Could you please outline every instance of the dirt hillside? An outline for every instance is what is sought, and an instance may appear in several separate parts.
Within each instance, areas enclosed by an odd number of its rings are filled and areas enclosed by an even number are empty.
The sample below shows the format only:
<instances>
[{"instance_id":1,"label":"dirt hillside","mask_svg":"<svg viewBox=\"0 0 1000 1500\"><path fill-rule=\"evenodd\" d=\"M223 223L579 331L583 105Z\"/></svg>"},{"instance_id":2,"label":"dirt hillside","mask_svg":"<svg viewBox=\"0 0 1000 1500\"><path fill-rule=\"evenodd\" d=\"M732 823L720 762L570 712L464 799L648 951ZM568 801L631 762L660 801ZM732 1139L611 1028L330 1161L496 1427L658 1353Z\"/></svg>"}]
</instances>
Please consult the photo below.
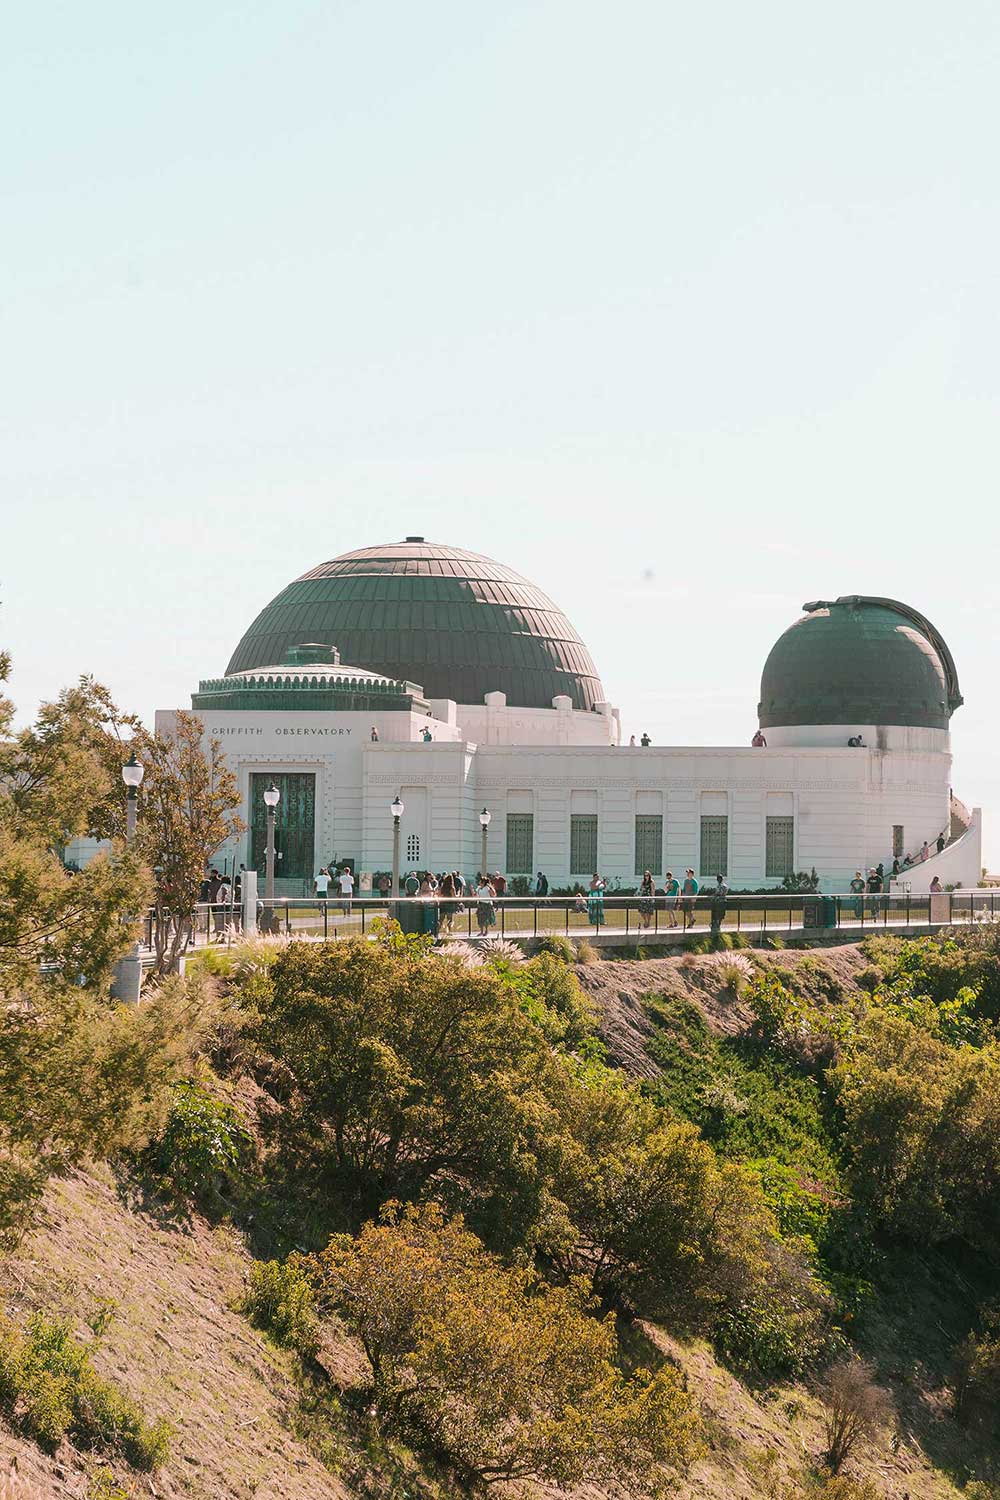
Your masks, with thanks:
<instances>
[{"instance_id":1,"label":"dirt hillside","mask_svg":"<svg viewBox=\"0 0 1000 1500\"><path fill-rule=\"evenodd\" d=\"M720 982L718 961L732 955L683 955L638 961L617 959L576 966L576 975L597 1010L600 1030L613 1061L637 1077L656 1077L658 1070L645 1049L654 1029L643 1000L650 994L693 1001L702 1009L710 1027L718 1033L735 1035L745 1030L751 1019L750 1011ZM757 969L774 971L791 970L806 987L820 993L834 985L845 996L857 988L856 975L868 962L855 943L812 950L747 951Z\"/></svg>"}]
</instances>

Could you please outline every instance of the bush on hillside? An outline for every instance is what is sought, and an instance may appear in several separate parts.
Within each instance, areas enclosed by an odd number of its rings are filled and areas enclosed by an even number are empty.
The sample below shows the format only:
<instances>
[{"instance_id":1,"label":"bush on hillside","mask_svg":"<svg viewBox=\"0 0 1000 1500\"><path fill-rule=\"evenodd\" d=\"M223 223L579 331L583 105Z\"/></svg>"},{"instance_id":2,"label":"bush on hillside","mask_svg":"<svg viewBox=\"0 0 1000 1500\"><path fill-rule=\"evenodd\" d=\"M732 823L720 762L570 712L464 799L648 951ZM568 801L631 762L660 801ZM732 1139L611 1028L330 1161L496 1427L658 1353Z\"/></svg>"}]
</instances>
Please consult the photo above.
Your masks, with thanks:
<instances>
[{"instance_id":1,"label":"bush on hillside","mask_svg":"<svg viewBox=\"0 0 1000 1500\"><path fill-rule=\"evenodd\" d=\"M873 1440L893 1419L893 1406L888 1393L874 1382L871 1364L851 1356L837 1361L826 1374L821 1389L826 1406L825 1427L827 1461L833 1474L837 1476L847 1460L863 1442Z\"/></svg>"},{"instance_id":2,"label":"bush on hillside","mask_svg":"<svg viewBox=\"0 0 1000 1500\"><path fill-rule=\"evenodd\" d=\"M642 1486L647 1494L664 1494L676 1472L698 1455L696 1410L672 1367L625 1376L615 1367L616 1343L613 1318L595 1319L586 1283L577 1281L559 1289L544 1285L529 1268L505 1269L457 1219L446 1222L437 1206L387 1210L380 1225L367 1224L358 1239L337 1236L317 1259L319 1286L327 1304L341 1310L358 1334L370 1363L377 1407L384 1413L408 1415L463 1474L485 1483L532 1480L567 1488L587 1483Z\"/></svg>"},{"instance_id":3,"label":"bush on hillside","mask_svg":"<svg viewBox=\"0 0 1000 1500\"><path fill-rule=\"evenodd\" d=\"M521 1244L538 1214L543 1181L540 1157L550 1122L546 1102L554 1060L545 1033L521 1003L513 976L549 965L555 984L568 972L553 959L536 959L502 977L486 965L473 969L440 961L423 946L412 947L389 932L384 943L291 944L271 969L271 994L261 1002L254 1036L284 1068L292 1086L281 1121L284 1145L338 1193L348 1212L360 1220L388 1197L415 1198L436 1182L471 1207L502 1244Z\"/></svg>"},{"instance_id":4,"label":"bush on hillside","mask_svg":"<svg viewBox=\"0 0 1000 1500\"><path fill-rule=\"evenodd\" d=\"M692 1125L668 1117L633 1087L602 1088L594 1068L567 1088L553 1187L558 1200L566 1206L570 1232L562 1246L546 1245L548 1256L568 1274L581 1269L592 1276L601 1294L627 1309L718 1335L731 1357L770 1371L800 1369L819 1355L827 1336L830 1300L809 1269L807 1248L791 1238L785 1243L755 1176L738 1165L721 1165Z\"/></svg>"},{"instance_id":5,"label":"bush on hillside","mask_svg":"<svg viewBox=\"0 0 1000 1500\"><path fill-rule=\"evenodd\" d=\"M24 1331L0 1315L0 1408L14 1426L19 1427L44 1447L52 1450L67 1436L80 1447L95 1447L107 1452L119 1452L135 1469L152 1470L165 1461L169 1446L169 1427L165 1421L147 1422L140 1408L112 1383L95 1374L88 1349L71 1337L68 1323L39 1314L32 1316Z\"/></svg>"},{"instance_id":6,"label":"bush on hillside","mask_svg":"<svg viewBox=\"0 0 1000 1500\"><path fill-rule=\"evenodd\" d=\"M187 1079L175 1084L170 1091L168 1112L163 1131L147 1151L147 1158L154 1169L184 1195L203 1196L218 1191L239 1168L249 1146L249 1136L241 1116L231 1104L217 1098L200 1084Z\"/></svg>"},{"instance_id":7,"label":"bush on hillside","mask_svg":"<svg viewBox=\"0 0 1000 1500\"><path fill-rule=\"evenodd\" d=\"M576 956L572 941L566 936L562 934L551 933L538 938L535 943L535 953L546 953L568 964L574 963Z\"/></svg>"},{"instance_id":8,"label":"bush on hillside","mask_svg":"<svg viewBox=\"0 0 1000 1500\"><path fill-rule=\"evenodd\" d=\"M874 1011L842 1050L841 1060L829 1075L844 1118L844 1141L855 1199L885 1228L915 1240L940 1240L961 1234L981 1243L995 1243L1000 1199L1000 1047L952 1047L902 1017Z\"/></svg>"},{"instance_id":9,"label":"bush on hillside","mask_svg":"<svg viewBox=\"0 0 1000 1500\"><path fill-rule=\"evenodd\" d=\"M319 1345L318 1334L319 1327L313 1288L306 1264L301 1257L293 1254L284 1263L274 1260L254 1264L250 1270L244 1295L238 1308L259 1328L269 1333L277 1343L294 1350L305 1358L315 1357Z\"/></svg>"}]
</instances>

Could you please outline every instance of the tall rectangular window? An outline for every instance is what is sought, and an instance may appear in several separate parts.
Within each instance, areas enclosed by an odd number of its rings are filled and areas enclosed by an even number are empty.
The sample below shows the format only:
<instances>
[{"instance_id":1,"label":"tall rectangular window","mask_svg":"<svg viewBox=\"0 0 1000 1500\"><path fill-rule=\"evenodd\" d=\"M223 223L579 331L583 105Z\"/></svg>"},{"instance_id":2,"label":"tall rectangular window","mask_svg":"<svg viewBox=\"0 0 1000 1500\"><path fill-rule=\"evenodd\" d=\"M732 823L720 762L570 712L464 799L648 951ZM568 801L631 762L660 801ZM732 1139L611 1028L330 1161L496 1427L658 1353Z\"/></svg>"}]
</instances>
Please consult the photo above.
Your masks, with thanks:
<instances>
[{"instance_id":1,"label":"tall rectangular window","mask_svg":"<svg viewBox=\"0 0 1000 1500\"><path fill-rule=\"evenodd\" d=\"M512 874L531 874L533 869L533 813L508 813L506 827L506 872Z\"/></svg>"},{"instance_id":2,"label":"tall rectangular window","mask_svg":"<svg viewBox=\"0 0 1000 1500\"><path fill-rule=\"evenodd\" d=\"M902 859L904 856L904 825L893 825L892 849L894 858Z\"/></svg>"},{"instance_id":3,"label":"tall rectangular window","mask_svg":"<svg viewBox=\"0 0 1000 1500\"><path fill-rule=\"evenodd\" d=\"M591 875L598 870L598 818L596 814L572 814L570 820L570 874L575 875Z\"/></svg>"},{"instance_id":4,"label":"tall rectangular window","mask_svg":"<svg viewBox=\"0 0 1000 1500\"><path fill-rule=\"evenodd\" d=\"M766 860L765 873L767 878L780 878L794 873L794 818L787 816L768 816L766 820Z\"/></svg>"},{"instance_id":5,"label":"tall rectangular window","mask_svg":"<svg viewBox=\"0 0 1000 1500\"><path fill-rule=\"evenodd\" d=\"M634 874L641 877L647 869L655 876L662 872L663 824L662 815L636 815L635 820L635 857Z\"/></svg>"},{"instance_id":6,"label":"tall rectangular window","mask_svg":"<svg viewBox=\"0 0 1000 1500\"><path fill-rule=\"evenodd\" d=\"M710 815L702 815L701 823L700 872L703 877L719 874L728 875L728 816Z\"/></svg>"}]
</instances>

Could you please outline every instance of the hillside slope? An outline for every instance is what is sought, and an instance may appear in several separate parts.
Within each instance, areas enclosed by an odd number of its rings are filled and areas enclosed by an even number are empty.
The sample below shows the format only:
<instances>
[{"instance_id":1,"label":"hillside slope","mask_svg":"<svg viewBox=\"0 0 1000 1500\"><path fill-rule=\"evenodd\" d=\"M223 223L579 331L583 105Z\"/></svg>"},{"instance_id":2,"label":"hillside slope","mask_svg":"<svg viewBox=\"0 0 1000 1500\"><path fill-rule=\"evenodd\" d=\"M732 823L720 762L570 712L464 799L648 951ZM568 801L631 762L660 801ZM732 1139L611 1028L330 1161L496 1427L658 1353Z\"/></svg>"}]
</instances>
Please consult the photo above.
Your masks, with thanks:
<instances>
[{"instance_id":1,"label":"hillside slope","mask_svg":"<svg viewBox=\"0 0 1000 1500\"><path fill-rule=\"evenodd\" d=\"M358 1403L337 1393L361 1381L364 1363L354 1342L334 1329L322 1358L332 1378L325 1404L301 1383L293 1357L275 1347L234 1309L252 1259L238 1230L174 1212L131 1180L97 1168L51 1183L37 1228L2 1266L0 1295L16 1318L36 1309L69 1317L79 1338L93 1344L96 1369L120 1383L151 1417L166 1416L174 1429L169 1461L151 1477L118 1470L119 1493L185 1500L438 1500L469 1492L404 1449L371 1441ZM955 1500L963 1493L950 1475L989 1472L989 1459L952 1420L949 1391L951 1353L982 1294L939 1256L912 1254L855 1335L897 1403L899 1422L896 1438L852 1461L852 1473L872 1477L888 1500ZM771 1500L777 1484L819 1458L823 1448L822 1406L802 1382L752 1389L724 1366L704 1340L679 1341L652 1324L621 1324L621 1339L628 1358L642 1364L663 1356L681 1367L702 1411L710 1449L677 1490L682 1500ZM637 1076L653 1079L658 1069L647 1046L657 1033L647 997L663 996L697 1005L715 1035L733 1038L748 1024L747 1009L719 984L718 967L709 956L686 955L665 960L597 963L576 970L598 1013L602 1033L613 1059ZM8 1500L91 1499L100 1461L65 1444L52 1456L0 1423L0 1477L16 1466ZM818 951L753 955L762 966L796 972L802 987L849 996L867 960L855 946ZM590 1487L577 1500L613 1500Z\"/></svg>"}]
</instances>

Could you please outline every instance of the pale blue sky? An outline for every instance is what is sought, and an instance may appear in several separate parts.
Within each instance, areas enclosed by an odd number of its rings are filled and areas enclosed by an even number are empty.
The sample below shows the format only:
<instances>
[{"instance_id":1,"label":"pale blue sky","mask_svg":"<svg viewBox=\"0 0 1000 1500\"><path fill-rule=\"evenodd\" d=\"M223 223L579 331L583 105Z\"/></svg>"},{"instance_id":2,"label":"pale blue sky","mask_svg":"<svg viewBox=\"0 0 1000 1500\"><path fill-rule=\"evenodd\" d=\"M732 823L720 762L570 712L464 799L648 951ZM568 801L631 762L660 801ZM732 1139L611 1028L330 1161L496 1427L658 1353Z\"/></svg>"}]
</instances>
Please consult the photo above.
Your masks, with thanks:
<instances>
[{"instance_id":1,"label":"pale blue sky","mask_svg":"<svg viewBox=\"0 0 1000 1500\"><path fill-rule=\"evenodd\" d=\"M753 729L761 664L805 599L862 591L902 597L930 616L952 644L968 704L955 717L956 791L987 810L987 854L1000 865L998 513L1000 13L994 3L676 4L669 0L377 3L56 4L37 0L6 15L0 79L2 321L0 325L0 640L15 652L14 692L25 710L87 670L143 714L185 702L198 677L220 671L248 621L290 578L342 550L415 532L508 559L557 598L588 642L626 727L664 743L745 743Z\"/></svg>"}]
</instances>

